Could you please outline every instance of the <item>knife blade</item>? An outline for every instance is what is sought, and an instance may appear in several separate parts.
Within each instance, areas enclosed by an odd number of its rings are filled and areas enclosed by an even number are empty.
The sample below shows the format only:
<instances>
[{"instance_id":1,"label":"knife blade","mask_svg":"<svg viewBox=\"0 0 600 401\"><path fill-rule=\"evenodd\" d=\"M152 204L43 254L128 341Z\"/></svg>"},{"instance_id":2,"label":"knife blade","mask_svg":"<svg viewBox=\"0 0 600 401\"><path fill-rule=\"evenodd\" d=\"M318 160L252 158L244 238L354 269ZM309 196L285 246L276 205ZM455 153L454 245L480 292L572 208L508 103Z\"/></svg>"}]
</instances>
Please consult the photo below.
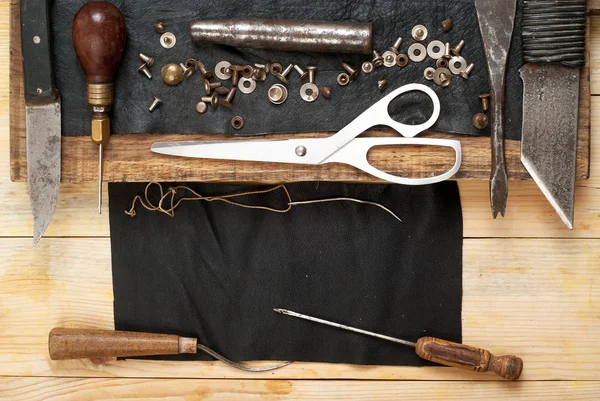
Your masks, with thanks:
<instances>
[{"instance_id":1,"label":"knife blade","mask_svg":"<svg viewBox=\"0 0 600 401\"><path fill-rule=\"evenodd\" d=\"M491 108L490 118L492 150L492 168L490 182L490 199L493 218L496 218L498 214L505 215L508 192L508 178L505 165L504 144L504 115L505 93L506 69L513 31L516 12L516 0L474 0L485 53L489 76Z\"/></svg>"},{"instance_id":2,"label":"knife blade","mask_svg":"<svg viewBox=\"0 0 600 401\"><path fill-rule=\"evenodd\" d=\"M573 229L579 111L580 67L585 64L585 31L587 6L585 0L572 0L568 2L557 3L535 0L527 0L524 4L522 28L525 64L519 73L523 82L523 119L521 149L521 161L562 220L569 229ZM553 15L552 21L547 21L546 15ZM556 25L561 25L561 30L554 29Z\"/></svg>"},{"instance_id":3,"label":"knife blade","mask_svg":"<svg viewBox=\"0 0 600 401\"><path fill-rule=\"evenodd\" d=\"M34 244L38 243L50 223L56 207L60 187L61 171L61 109L60 96L55 87L52 68L51 35L48 0L28 0L20 2L21 41L23 61L24 92L26 107L26 134L28 185L34 224Z\"/></svg>"}]
</instances>

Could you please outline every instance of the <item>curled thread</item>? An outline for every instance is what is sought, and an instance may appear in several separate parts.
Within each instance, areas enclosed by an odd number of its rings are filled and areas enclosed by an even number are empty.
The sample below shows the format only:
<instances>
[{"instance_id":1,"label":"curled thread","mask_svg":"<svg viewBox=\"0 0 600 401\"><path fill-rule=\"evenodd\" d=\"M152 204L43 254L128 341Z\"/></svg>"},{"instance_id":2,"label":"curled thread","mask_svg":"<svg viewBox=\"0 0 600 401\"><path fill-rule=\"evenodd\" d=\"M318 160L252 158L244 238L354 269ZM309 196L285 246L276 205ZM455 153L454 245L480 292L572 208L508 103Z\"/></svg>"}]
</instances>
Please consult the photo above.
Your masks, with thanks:
<instances>
[{"instance_id":1,"label":"curled thread","mask_svg":"<svg viewBox=\"0 0 600 401\"><path fill-rule=\"evenodd\" d=\"M174 217L175 211L183 201L204 201L209 202L220 201L235 206L250 209L263 210L276 213L287 213L295 206L331 202L339 202L346 201L375 206L383 210L400 222L403 222L396 214L386 207L378 203L359 199L342 197L303 201L293 201L287 187L283 184L268 189L243 192L218 196L205 196L200 194L187 186L179 186L169 188L166 193L160 183L148 183L144 192L144 196L136 195L132 202L131 208L124 213L132 217L136 216L135 208L138 202L148 211L156 211ZM282 189L287 199L287 208L281 209L258 205L248 205L231 199L248 196L275 192ZM157 186L159 191L159 201L155 204L150 200L149 191L152 186ZM182 191L186 191L192 194L192 196L177 198L177 194Z\"/></svg>"}]
</instances>

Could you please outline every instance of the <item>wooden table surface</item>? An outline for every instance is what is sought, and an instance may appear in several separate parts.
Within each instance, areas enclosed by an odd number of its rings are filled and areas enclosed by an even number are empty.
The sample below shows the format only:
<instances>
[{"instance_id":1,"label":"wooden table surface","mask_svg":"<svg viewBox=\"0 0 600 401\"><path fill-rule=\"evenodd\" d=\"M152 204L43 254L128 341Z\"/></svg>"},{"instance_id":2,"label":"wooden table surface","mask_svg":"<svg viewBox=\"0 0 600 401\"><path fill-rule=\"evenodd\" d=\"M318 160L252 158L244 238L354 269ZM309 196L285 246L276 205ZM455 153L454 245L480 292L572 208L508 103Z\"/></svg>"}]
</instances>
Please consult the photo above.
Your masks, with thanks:
<instances>
[{"instance_id":1,"label":"wooden table surface","mask_svg":"<svg viewBox=\"0 0 600 401\"><path fill-rule=\"evenodd\" d=\"M357 400L598 400L600 393L600 97L592 96L592 144L591 179L577 183L575 231L566 230L533 181L511 181L507 217L494 221L490 217L487 181L460 182L465 227L463 323L464 341L500 353L511 352L522 357L526 366L520 382L508 383L490 374L476 374L449 368L367 367L328 364L298 363L281 370L264 374L244 374L218 363L96 360L50 362L47 351L47 334L52 327L113 328L112 294L108 213L96 214L96 184L63 184L57 211L44 239L35 247L31 246L32 222L26 184L9 181L9 30L8 0L0 1L0 254L0 400L146 400L164 398L171 400L251 400L336 399ZM600 94L600 16L592 17L592 94Z\"/></svg>"}]
</instances>

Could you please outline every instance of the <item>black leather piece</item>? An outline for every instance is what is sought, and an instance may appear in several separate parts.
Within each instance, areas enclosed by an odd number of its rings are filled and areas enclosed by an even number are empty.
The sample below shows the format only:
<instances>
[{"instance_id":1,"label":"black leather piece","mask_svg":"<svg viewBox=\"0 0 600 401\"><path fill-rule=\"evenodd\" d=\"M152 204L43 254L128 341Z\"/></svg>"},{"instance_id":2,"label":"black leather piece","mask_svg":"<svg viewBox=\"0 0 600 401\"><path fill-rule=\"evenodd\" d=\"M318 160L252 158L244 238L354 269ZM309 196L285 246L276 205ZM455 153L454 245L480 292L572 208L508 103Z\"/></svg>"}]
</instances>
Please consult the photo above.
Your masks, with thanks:
<instances>
[{"instance_id":1,"label":"black leather piece","mask_svg":"<svg viewBox=\"0 0 600 401\"><path fill-rule=\"evenodd\" d=\"M145 184L109 184L115 329L177 334L199 338L200 342L234 360L286 360L395 365L425 365L412 348L276 314L272 307L286 308L413 341L426 334L461 342L462 262L462 219L457 183L445 182L434 186L414 187L394 185L352 185L325 183L300 183L287 186L295 201L345 196L378 202L390 208L402 219L402 224L377 207L347 202L339 202L297 206L286 214L244 209L219 202L208 203L192 202L182 204L173 218L138 208L134 219L124 214L135 195L143 193ZM246 203L285 208L286 198L279 193L237 199ZM192 183L194 189L205 195L239 192L247 188ZM173 357L167 359L211 359L204 354Z\"/></svg>"},{"instance_id":2,"label":"black leather piece","mask_svg":"<svg viewBox=\"0 0 600 401\"><path fill-rule=\"evenodd\" d=\"M116 96L112 122L113 132L119 134L145 132L158 133L227 133L241 135L290 132L337 131L383 96L377 89L377 80L385 78L390 82L387 92L404 84L416 82L431 86L439 94L442 105L442 114L434 129L440 131L482 135L490 132L476 130L471 123L473 115L481 110L479 94L488 92L487 75L474 5L470 0L439 1L349 0L332 1L312 0L260 0L249 2L222 0L218 2L177 0L163 1L146 0L114 1L125 15L128 31L128 44L116 84ZM362 74L358 80L343 88L336 84L336 76L342 70L341 61L347 61L358 68L367 57L358 55L291 53L251 49L238 49L221 46L196 46L190 41L190 23L197 19L256 18L319 19L341 21L369 21L373 23L374 47L382 51L388 48L398 36L405 38L400 50L405 54L412 41L410 34L413 25L424 24L429 28L428 40L437 39L455 44L461 39L467 41L463 53L476 67L468 82L455 75L450 87L443 89L423 78L423 69L434 64L432 60L410 64L405 68L378 69L369 75ZM271 105L266 96L269 85L279 81L270 76L266 82L259 82L256 91L251 95L236 94L233 111L222 108L200 116L194 109L204 91L198 75L176 87L167 87L160 78L160 67L170 62L183 62L189 57L199 58L211 67L221 60L239 63L278 61L285 65L291 62L304 66L318 65L316 84L333 88L333 98L329 101L322 98L311 104L301 101L299 94L300 82L295 72L291 74L288 101L280 106ZM90 111L86 103L84 76L74 53L71 36L72 18L85 0L61 0L53 5L54 46L57 80L63 103L63 134L68 135L88 135ZM518 74L522 61L520 10L516 23L507 82L506 138L519 139L521 130L522 86ZM162 19L177 38L176 46L169 50L161 47L152 25ZM156 56L156 64L152 69L155 78L149 80L137 72L139 52ZM422 101L408 110L395 111L409 121L425 121L426 102ZM147 111L154 93L162 98L165 103L152 114ZM244 130L235 131L229 123L235 114L245 118ZM454 28L449 34L442 31L440 22L447 17L454 19Z\"/></svg>"}]
</instances>

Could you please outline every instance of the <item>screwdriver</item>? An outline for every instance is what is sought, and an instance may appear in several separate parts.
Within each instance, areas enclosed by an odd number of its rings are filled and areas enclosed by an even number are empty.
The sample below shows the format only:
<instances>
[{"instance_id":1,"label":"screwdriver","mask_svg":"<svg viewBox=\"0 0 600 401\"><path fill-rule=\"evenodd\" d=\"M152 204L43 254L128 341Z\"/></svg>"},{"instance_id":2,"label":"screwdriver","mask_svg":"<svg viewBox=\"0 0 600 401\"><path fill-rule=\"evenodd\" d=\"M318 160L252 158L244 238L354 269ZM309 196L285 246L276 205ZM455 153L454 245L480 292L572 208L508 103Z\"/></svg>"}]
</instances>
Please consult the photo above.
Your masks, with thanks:
<instances>
[{"instance_id":1,"label":"screwdriver","mask_svg":"<svg viewBox=\"0 0 600 401\"><path fill-rule=\"evenodd\" d=\"M523 362L521 358L511 355L496 356L484 349L469 346L432 337L422 337L416 343L368 331L283 309L275 308L274 311L278 313L338 328L370 336L408 346L415 348L418 356L426 360L448 366L460 368L477 372L484 372L491 371L508 380L516 380L520 377L523 367Z\"/></svg>"},{"instance_id":2,"label":"screwdriver","mask_svg":"<svg viewBox=\"0 0 600 401\"><path fill-rule=\"evenodd\" d=\"M111 3L101 1L87 3L79 9L73 20L72 37L77 56L86 76L87 94L87 102L92 107L91 134L92 141L99 146L98 178L99 188L98 211L101 215L102 204L103 148L108 144L110 137L110 119L107 113L111 110L113 103L113 83L115 73L121 61L125 47L126 33L125 20L120 10Z\"/></svg>"}]
</instances>

